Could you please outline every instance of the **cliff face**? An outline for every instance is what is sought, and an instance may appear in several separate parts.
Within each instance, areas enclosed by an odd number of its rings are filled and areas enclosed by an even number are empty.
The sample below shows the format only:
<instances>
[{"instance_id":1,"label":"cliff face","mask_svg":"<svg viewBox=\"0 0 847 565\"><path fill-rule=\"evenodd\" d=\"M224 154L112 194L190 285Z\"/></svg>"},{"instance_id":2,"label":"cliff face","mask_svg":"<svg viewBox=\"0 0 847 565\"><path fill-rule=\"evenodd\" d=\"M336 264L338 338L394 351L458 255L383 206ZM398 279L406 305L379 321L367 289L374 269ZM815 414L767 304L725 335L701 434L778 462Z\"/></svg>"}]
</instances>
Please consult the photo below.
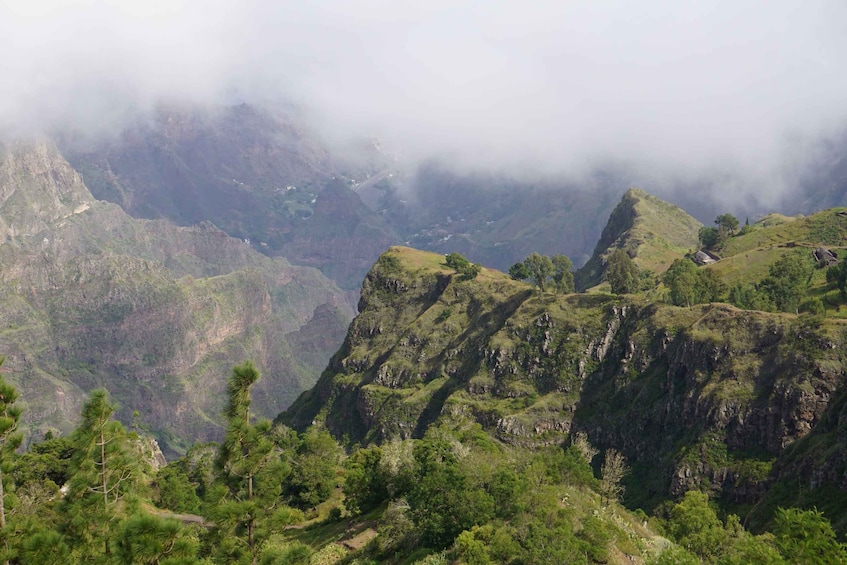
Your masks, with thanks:
<instances>
[{"instance_id":1,"label":"cliff face","mask_svg":"<svg viewBox=\"0 0 847 565\"><path fill-rule=\"evenodd\" d=\"M189 442L218 438L226 384L231 366L248 358L254 360L266 376L257 387L256 404L259 412L271 416L283 409L303 390L312 384L329 354L337 348L352 312L341 290L314 269L289 265L284 259L269 259L209 224L179 228L162 221L132 220L118 206L95 200L77 174L50 143L7 145L0 152L0 228L4 229L0 252L0 351L8 358L3 369L27 402L26 423L33 432L49 428L70 429L75 423L81 403L91 388L106 386L121 407L119 414L127 423L138 410L141 423L151 428L171 454ZM302 358L295 353L305 336L321 335Z\"/></svg>"},{"instance_id":2,"label":"cliff face","mask_svg":"<svg viewBox=\"0 0 847 565\"><path fill-rule=\"evenodd\" d=\"M421 435L428 425L439 420L474 420L503 441L525 445L559 443L572 429L586 431L595 445L622 450L634 468L628 491L632 504L644 505L697 486L722 493L728 502L739 505L760 500L789 447L815 430L841 389L844 373L845 332L838 322L812 322L795 316L744 311L720 304L680 308L602 294L561 296L541 294L494 271L484 271L477 280L463 281L442 264L442 256L393 247L371 270L363 286L360 313L349 328L347 338L314 389L304 394L280 419L301 427L318 419L340 437L366 442Z\"/></svg>"}]
</instances>

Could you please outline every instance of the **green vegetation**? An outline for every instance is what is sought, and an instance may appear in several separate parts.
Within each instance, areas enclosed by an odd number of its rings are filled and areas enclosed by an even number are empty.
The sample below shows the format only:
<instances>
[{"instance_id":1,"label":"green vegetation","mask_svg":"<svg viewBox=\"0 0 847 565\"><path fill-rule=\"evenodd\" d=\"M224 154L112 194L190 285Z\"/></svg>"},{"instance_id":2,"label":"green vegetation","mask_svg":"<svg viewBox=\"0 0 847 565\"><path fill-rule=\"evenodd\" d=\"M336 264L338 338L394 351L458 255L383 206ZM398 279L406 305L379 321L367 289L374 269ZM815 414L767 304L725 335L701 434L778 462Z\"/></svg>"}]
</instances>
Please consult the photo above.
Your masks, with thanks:
<instances>
[{"instance_id":1,"label":"green vegetation","mask_svg":"<svg viewBox=\"0 0 847 565\"><path fill-rule=\"evenodd\" d=\"M690 259L676 259L663 276L663 282L668 289L668 298L671 303L678 306L690 306L719 300L724 294L726 287L714 271L699 269Z\"/></svg>"},{"instance_id":2,"label":"green vegetation","mask_svg":"<svg viewBox=\"0 0 847 565\"><path fill-rule=\"evenodd\" d=\"M668 501L649 522L676 543L665 541L646 526L644 512L632 514L616 503L627 468L622 454L607 449L599 480L588 463L598 452L581 433L562 445L531 449L510 446L494 439L474 424L429 427L423 438L352 450L348 457L331 456L340 449L324 432L312 428L299 438L292 430L250 418L250 391L260 376L249 362L233 368L226 414L229 424L223 444L196 446L187 456L161 469L154 478L146 459L131 455L140 438L110 419L113 409L105 392L96 390L85 407L83 421L71 440L71 490L65 499L49 495L32 498L27 495L50 484L46 475L30 474L19 489L22 495L12 507L4 532L5 558L14 563L190 563L491 563L622 563L620 555L653 563L755 563L842 562L847 554L825 517L818 512L782 508L775 513L772 533L752 535L733 514L721 520L705 494L692 489L676 505ZM334 485L307 498L293 485L296 467L311 468L317 461L312 455L325 460L344 497ZM203 500L194 514L172 514L177 508L164 505L163 492L191 491L172 500ZM30 449L29 462L40 462L56 449ZM159 508L152 506L151 485L158 489ZM298 500L306 505L306 512L293 508ZM165 477L181 477L167 488ZM11 475L25 471L17 465Z\"/></svg>"},{"instance_id":3,"label":"green vegetation","mask_svg":"<svg viewBox=\"0 0 847 565\"><path fill-rule=\"evenodd\" d=\"M548 284L552 283L557 293L570 293L574 291L574 284L573 265L569 258L563 255L555 255L551 258L534 252L522 262L512 265L509 270L510 277L514 280L529 280L544 293Z\"/></svg>"},{"instance_id":4,"label":"green vegetation","mask_svg":"<svg viewBox=\"0 0 847 565\"><path fill-rule=\"evenodd\" d=\"M453 269L462 275L463 279L468 280L475 279L481 271L482 267L478 264L471 263L467 258L460 254L455 252L445 255L445 263L448 267Z\"/></svg>"},{"instance_id":5,"label":"green vegetation","mask_svg":"<svg viewBox=\"0 0 847 565\"><path fill-rule=\"evenodd\" d=\"M138 449L141 439L113 420L114 407L103 392L93 392L76 433L35 444L9 468L7 482L16 494L9 520L10 558L123 563L131 559L249 563L280 562L542 562L615 563L623 553L650 562L778 563L809 559L839 559L843 549L825 517L811 510L771 508L753 535L729 512L749 513L750 507L733 501L733 492L760 492L778 466L779 446L756 451L759 413L823 387L847 337L833 322L738 310L725 305L674 307L647 301L639 295L534 293L523 283L484 268L474 280L452 276L443 256L394 247L379 260L363 285L362 311L350 328L347 341L318 385L274 424L254 417L250 398L260 381L257 369L247 362L232 369L221 445L195 445L181 458L154 472ZM669 294L690 302L721 292L710 271L681 258L664 278ZM743 413L752 426L739 432L732 449L727 448L731 427L746 425L738 420L680 422L673 411L691 414L694 406L711 414ZM769 277L788 271L792 280L808 271L792 262L798 257L788 256ZM687 478L678 488L689 493L674 505L666 482L670 476ZM715 491L722 506L716 510L696 488ZM64 499L55 496L57 485L68 482L71 488ZM655 514L630 513L621 503ZM712 476L728 477L720 486L709 483ZM800 524L809 535L790 534ZM660 541L658 530L676 543Z\"/></svg>"},{"instance_id":6,"label":"green vegetation","mask_svg":"<svg viewBox=\"0 0 847 565\"><path fill-rule=\"evenodd\" d=\"M43 360L54 354L90 395L74 432L31 444L26 453L17 453L20 420L15 388L0 383L0 539L9 562L180 563L395 563L840 562L846 558L838 536L847 532L846 494L841 490L847 399L842 387L847 336L836 310L846 300L843 265L816 269L810 253L820 245L844 245L847 231L836 213L791 220L774 217L743 229L730 213L717 217L714 228L703 228L675 208L634 189L620 203L582 280L604 284L589 294L575 294L569 258L534 253L504 274L474 265L459 253L440 255L393 247L381 257L363 282L359 315L318 383L273 423L262 418L288 390L279 379L293 364L286 348L308 349L324 332L289 322L319 316L296 303L312 292L307 271L283 271L305 280L280 284L279 265L252 257L215 273L200 256L177 250L137 257L99 231L82 230L104 253L75 258L55 268L60 294L37 280L6 289L7 344L26 337ZM113 382L118 399L156 393L174 403L156 406L157 414L189 419L201 438L219 432L220 444L183 445L183 456L159 470L152 465L144 411L135 412L132 432L114 418L137 407L118 407L99 386ZM284 343L264 381L250 362L234 367L225 393L219 379L226 358L267 358L267 342ZM716 241L722 260L701 268L683 255L695 247L698 234ZM37 377L53 391L66 381L28 368L20 382ZM59 341L45 341L30 321L37 310ZM183 397L200 398L198 412L186 418ZM143 331L120 333L140 319L149 319ZM341 226L327 226L337 238L346 236ZM98 349L103 342L115 345L105 356Z\"/></svg>"},{"instance_id":7,"label":"green vegetation","mask_svg":"<svg viewBox=\"0 0 847 565\"><path fill-rule=\"evenodd\" d=\"M619 248L613 251L608 257L606 271L606 279L609 283L612 292L616 294L628 294L636 292L640 286L640 276L638 268L635 263L624 250Z\"/></svg>"},{"instance_id":8,"label":"green vegetation","mask_svg":"<svg viewBox=\"0 0 847 565\"><path fill-rule=\"evenodd\" d=\"M592 255L586 264L575 273L575 284L577 289L586 290L600 284L607 277L606 266L610 255L617 249L623 249L641 271L664 272L673 261L699 245L698 232L702 224L679 208L638 189L629 189L612 212Z\"/></svg>"}]
</instances>

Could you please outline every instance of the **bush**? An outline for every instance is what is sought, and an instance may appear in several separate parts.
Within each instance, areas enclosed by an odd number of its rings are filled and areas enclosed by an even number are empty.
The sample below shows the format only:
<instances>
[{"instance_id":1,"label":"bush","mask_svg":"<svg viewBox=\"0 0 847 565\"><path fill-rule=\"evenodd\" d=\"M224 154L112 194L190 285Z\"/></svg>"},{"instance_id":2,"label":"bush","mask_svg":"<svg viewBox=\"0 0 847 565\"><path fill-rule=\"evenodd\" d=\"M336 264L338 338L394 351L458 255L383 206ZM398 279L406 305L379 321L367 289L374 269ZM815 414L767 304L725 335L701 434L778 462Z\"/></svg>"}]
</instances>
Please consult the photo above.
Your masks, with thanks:
<instances>
[{"instance_id":1,"label":"bush","mask_svg":"<svg viewBox=\"0 0 847 565\"><path fill-rule=\"evenodd\" d=\"M465 268L467 268L470 264L469 260L461 254L456 252L452 252L445 256L445 262L448 267L460 272Z\"/></svg>"},{"instance_id":2,"label":"bush","mask_svg":"<svg viewBox=\"0 0 847 565\"><path fill-rule=\"evenodd\" d=\"M815 298L811 298L803 301L798 308L799 312L819 316L823 316L825 313L825 308L823 303L821 299Z\"/></svg>"}]
</instances>

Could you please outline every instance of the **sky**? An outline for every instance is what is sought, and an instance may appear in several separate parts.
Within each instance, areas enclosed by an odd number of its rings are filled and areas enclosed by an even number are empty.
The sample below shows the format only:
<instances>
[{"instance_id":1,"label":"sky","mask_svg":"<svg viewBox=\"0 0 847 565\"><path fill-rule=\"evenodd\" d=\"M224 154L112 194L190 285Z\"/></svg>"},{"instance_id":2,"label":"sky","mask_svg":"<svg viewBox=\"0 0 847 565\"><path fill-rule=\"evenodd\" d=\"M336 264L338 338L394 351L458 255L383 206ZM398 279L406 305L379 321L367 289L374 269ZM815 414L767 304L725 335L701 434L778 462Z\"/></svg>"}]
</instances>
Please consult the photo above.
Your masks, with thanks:
<instances>
[{"instance_id":1,"label":"sky","mask_svg":"<svg viewBox=\"0 0 847 565\"><path fill-rule=\"evenodd\" d=\"M63 125L107 133L133 112L166 101L206 104L291 102L303 107L328 139L375 134L413 160L442 155L461 167L575 176L612 164L638 170L645 181L671 182L710 177L718 198L776 198L790 190L803 170L826 158L823 141L843 134L847 125L847 3L842 0L691 2L556 1L250 0L180 0L108 1L0 0L0 128L19 134Z\"/></svg>"}]
</instances>

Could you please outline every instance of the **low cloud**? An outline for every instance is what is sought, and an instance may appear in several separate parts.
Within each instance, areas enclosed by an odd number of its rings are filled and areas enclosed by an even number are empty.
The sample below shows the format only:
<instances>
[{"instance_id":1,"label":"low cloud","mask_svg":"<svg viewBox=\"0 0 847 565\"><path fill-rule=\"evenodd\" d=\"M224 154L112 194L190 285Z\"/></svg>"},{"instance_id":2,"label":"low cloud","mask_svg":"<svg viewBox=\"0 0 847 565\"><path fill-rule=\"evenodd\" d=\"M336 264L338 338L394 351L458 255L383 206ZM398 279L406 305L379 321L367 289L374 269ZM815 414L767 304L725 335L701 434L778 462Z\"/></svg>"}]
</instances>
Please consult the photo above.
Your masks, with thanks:
<instances>
[{"instance_id":1,"label":"low cloud","mask_svg":"<svg viewBox=\"0 0 847 565\"><path fill-rule=\"evenodd\" d=\"M120 126L122 118L166 100L208 104L291 101L304 107L329 138L375 133L413 160L447 155L460 167L578 176L610 163L629 170L631 179L682 187L704 178L718 200L753 199L773 202L791 188L810 163L819 162L822 140L840 135L847 122L847 34L843 33L847 4L838 1L632 2L500 2L431 0L426 3L372 0L288 2L218 0L123 2L69 2L9 0L0 7L0 46L5 54L0 65L0 119L8 132L18 133L64 125L105 132Z\"/></svg>"}]
</instances>

